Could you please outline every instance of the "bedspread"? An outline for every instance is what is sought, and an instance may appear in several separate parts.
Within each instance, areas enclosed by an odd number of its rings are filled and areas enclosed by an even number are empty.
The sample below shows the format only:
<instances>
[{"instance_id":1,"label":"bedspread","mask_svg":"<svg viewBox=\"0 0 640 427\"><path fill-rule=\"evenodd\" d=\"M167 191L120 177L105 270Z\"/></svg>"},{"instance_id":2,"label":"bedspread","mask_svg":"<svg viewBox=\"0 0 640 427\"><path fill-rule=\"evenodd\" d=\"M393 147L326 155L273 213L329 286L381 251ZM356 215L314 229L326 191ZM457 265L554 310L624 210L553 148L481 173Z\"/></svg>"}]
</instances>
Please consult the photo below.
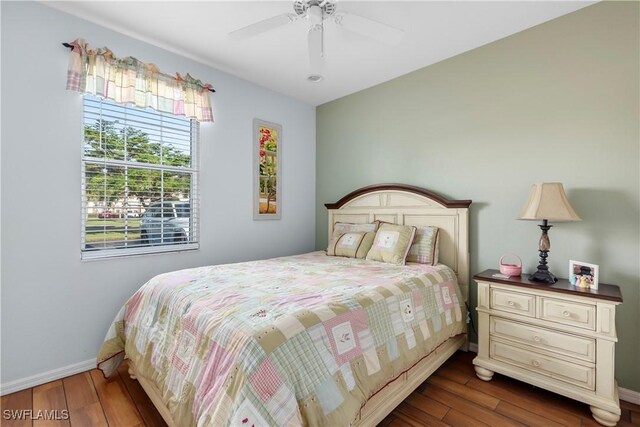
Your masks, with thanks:
<instances>
[{"instance_id":1,"label":"bedspread","mask_svg":"<svg viewBox=\"0 0 640 427\"><path fill-rule=\"evenodd\" d=\"M308 254L267 260L180 270L156 276L139 289L119 312L110 329L98 357L98 366L107 377L114 373L125 354L134 362L139 372L156 384L176 424L181 426L346 425L352 424L365 401L391 380L415 364L447 339L465 331L466 314L454 272L447 267L416 264L398 266L377 262L326 256L323 251Z\"/></svg>"}]
</instances>

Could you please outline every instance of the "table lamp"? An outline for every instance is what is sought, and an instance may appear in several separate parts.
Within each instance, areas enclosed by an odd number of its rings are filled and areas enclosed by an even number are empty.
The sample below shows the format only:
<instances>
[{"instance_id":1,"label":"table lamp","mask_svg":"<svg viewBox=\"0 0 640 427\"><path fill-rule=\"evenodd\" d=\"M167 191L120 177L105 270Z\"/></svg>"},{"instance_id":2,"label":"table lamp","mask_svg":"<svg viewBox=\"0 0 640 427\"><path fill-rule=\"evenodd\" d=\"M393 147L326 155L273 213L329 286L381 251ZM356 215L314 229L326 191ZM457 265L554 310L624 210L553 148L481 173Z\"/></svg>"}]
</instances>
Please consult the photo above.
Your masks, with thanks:
<instances>
[{"instance_id":1,"label":"table lamp","mask_svg":"<svg viewBox=\"0 0 640 427\"><path fill-rule=\"evenodd\" d=\"M543 222L538 226L542 229L542 234L539 241L539 252L540 260L537 270L534 274L530 275L529 280L533 281L549 283L554 283L558 280L549 270L547 264L547 259L550 248L550 241L548 235L548 230L553 226L548 224L549 221L557 222L570 221L581 221L581 219L576 213L570 204L561 183L537 183L532 186L528 199L518 219L523 220L540 220Z\"/></svg>"}]
</instances>

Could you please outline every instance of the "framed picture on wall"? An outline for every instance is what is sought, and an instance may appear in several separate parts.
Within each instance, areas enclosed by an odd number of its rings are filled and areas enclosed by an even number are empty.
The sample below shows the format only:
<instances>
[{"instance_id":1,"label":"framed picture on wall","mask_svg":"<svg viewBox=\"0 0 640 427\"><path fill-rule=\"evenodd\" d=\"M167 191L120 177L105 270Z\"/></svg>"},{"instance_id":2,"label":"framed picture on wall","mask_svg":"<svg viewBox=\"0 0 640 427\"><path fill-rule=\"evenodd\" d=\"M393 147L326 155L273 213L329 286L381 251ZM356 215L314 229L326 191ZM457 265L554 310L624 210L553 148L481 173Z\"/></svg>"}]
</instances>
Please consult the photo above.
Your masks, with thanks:
<instances>
[{"instance_id":1,"label":"framed picture on wall","mask_svg":"<svg viewBox=\"0 0 640 427\"><path fill-rule=\"evenodd\" d=\"M569 282L579 288L588 288L596 290L598 289L598 281L599 269L598 265L586 263L585 262L570 260L569 273Z\"/></svg>"},{"instance_id":2,"label":"framed picture on wall","mask_svg":"<svg viewBox=\"0 0 640 427\"><path fill-rule=\"evenodd\" d=\"M258 119L253 120L253 159L254 181L254 220L275 219L280 219L282 202L281 185L281 166L280 162L282 143L282 125Z\"/></svg>"}]
</instances>

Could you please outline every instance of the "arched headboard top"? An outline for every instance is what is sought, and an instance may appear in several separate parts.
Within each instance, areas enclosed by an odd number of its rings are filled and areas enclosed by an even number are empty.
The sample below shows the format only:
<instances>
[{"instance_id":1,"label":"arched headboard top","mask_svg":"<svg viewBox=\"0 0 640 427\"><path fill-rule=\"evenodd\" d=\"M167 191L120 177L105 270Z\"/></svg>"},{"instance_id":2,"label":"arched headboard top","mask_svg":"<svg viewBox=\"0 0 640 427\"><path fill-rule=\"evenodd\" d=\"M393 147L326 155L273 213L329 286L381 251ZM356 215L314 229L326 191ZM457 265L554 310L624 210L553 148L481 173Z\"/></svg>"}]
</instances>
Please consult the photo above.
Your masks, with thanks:
<instances>
[{"instance_id":1,"label":"arched headboard top","mask_svg":"<svg viewBox=\"0 0 640 427\"><path fill-rule=\"evenodd\" d=\"M330 241L335 222L368 223L378 220L402 225L425 226L435 226L440 229L439 250L439 262L446 264L455 271L464 294L465 301L468 297L469 271L469 250L468 213L471 200L450 200L441 196L434 192L419 187L400 184L382 184L363 187L348 194L335 203L324 204L328 210L328 237Z\"/></svg>"},{"instance_id":2,"label":"arched headboard top","mask_svg":"<svg viewBox=\"0 0 640 427\"><path fill-rule=\"evenodd\" d=\"M438 203L446 208L468 208L472 202L471 200L450 200L432 191L420 187L409 185L388 183L390 184L380 184L363 187L352 192L343 197L338 201L334 203L328 203L324 205L328 209L339 209L344 205L361 196L367 195L374 192L382 191L382 192L391 190L402 191L415 194L426 198Z\"/></svg>"}]
</instances>

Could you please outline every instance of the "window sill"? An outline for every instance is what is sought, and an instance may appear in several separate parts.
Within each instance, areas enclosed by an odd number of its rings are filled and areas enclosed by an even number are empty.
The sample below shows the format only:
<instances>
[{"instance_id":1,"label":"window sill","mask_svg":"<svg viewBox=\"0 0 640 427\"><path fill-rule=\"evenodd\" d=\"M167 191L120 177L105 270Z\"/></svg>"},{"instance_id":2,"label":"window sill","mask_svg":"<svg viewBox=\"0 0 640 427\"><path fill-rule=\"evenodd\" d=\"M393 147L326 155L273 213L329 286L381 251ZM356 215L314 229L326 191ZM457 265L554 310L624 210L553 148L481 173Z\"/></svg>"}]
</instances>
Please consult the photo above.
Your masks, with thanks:
<instances>
[{"instance_id":1,"label":"window sill","mask_svg":"<svg viewBox=\"0 0 640 427\"><path fill-rule=\"evenodd\" d=\"M166 246L146 247L119 249L109 249L90 251L81 251L81 261L90 261L106 259L121 258L136 257L141 256L181 252L199 250L199 243L189 243L187 244L172 245Z\"/></svg>"}]
</instances>

